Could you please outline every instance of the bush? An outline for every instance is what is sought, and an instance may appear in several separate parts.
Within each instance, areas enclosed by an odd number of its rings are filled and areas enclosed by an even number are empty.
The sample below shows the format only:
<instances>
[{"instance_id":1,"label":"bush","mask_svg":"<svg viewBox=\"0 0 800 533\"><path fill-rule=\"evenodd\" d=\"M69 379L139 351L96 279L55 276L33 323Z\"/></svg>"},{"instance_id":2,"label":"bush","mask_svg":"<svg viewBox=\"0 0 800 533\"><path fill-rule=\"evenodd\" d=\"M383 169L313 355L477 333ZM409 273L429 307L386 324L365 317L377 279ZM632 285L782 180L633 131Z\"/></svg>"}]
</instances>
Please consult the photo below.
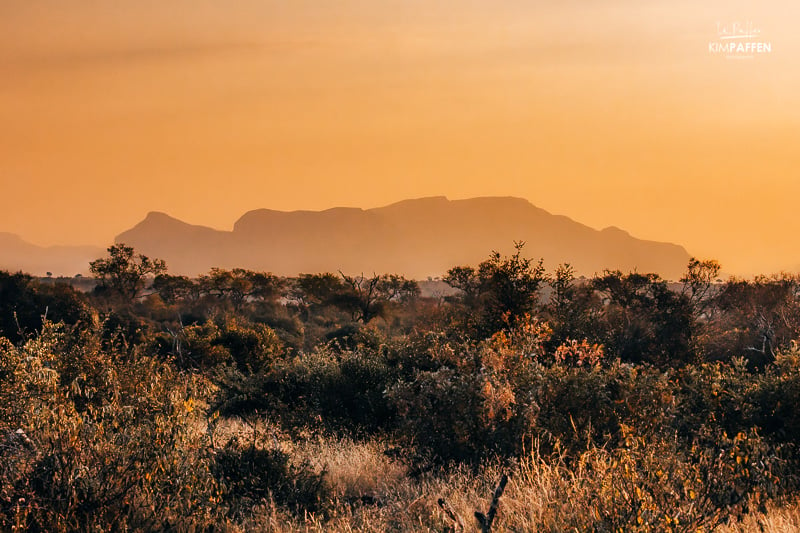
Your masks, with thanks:
<instances>
[{"instance_id":1,"label":"bush","mask_svg":"<svg viewBox=\"0 0 800 533\"><path fill-rule=\"evenodd\" d=\"M303 426L314 420L328 428L355 431L372 431L389 426L393 419L393 412L383 394L389 384L395 380L395 372L386 363L381 354L361 349L339 353L328 347L320 347L310 354L305 354L288 359L276 359L269 368L251 376L229 371L220 381L221 391L218 402L221 413L229 415L243 414L257 409L275 416L287 427Z\"/></svg>"},{"instance_id":2,"label":"bush","mask_svg":"<svg viewBox=\"0 0 800 533\"><path fill-rule=\"evenodd\" d=\"M623 427L621 443L616 447L590 446L573 460L564 462L563 456L545 457L536 454L523 458L514 482L524 490L533 491L545 502L529 502L528 507L541 509L537 514L528 518L530 530L551 532L568 531L615 531L646 532L711 531L724 521L760 507L766 497L775 496L780 474L785 472L785 464L767 451L763 441L756 433L742 434L732 438L716 435L714 446L685 446L682 441L673 437L646 437L637 434L634 428Z\"/></svg>"},{"instance_id":3,"label":"bush","mask_svg":"<svg viewBox=\"0 0 800 533\"><path fill-rule=\"evenodd\" d=\"M0 530L18 526L28 531L53 531L185 528L217 523L212 517L219 492L209 468L209 459L202 435L196 429L204 386L202 381L182 374L150 357L136 354L127 358L91 351L83 363L74 360L67 363L71 369L92 368L99 362L107 366L107 372L96 372L92 381L79 374L69 384L62 381L57 350L65 335L59 327L46 322L41 333L18 348L5 344L0 351L0 367L5 378L0 383L0 405L6 406L0 425L0 436L15 435L15 440L0 446Z\"/></svg>"},{"instance_id":4,"label":"bush","mask_svg":"<svg viewBox=\"0 0 800 533\"><path fill-rule=\"evenodd\" d=\"M220 325L210 320L202 324L194 324L167 331L151 337L148 349L164 356L171 356L181 368L207 370L225 364L234 364L241 372L252 373L264 369L277 357L283 353L284 347L275 332L264 324L253 324L235 319L228 319Z\"/></svg>"},{"instance_id":5,"label":"bush","mask_svg":"<svg viewBox=\"0 0 800 533\"><path fill-rule=\"evenodd\" d=\"M777 355L774 362L766 368L764 374L759 375L747 395L748 410L754 424L762 429L765 435L777 442L796 445L800 442L800 414L796 408L800 403L800 348L794 342L791 349Z\"/></svg>"},{"instance_id":6,"label":"bush","mask_svg":"<svg viewBox=\"0 0 800 533\"><path fill-rule=\"evenodd\" d=\"M70 286L62 283L48 284L41 284L28 275L21 273L11 274L5 271L0 271L0 335L5 337L16 343L41 329L45 318L55 322L63 322L69 325L82 324L84 328L92 326L96 319L96 314L88 304L85 297Z\"/></svg>"},{"instance_id":7,"label":"bush","mask_svg":"<svg viewBox=\"0 0 800 533\"><path fill-rule=\"evenodd\" d=\"M435 341L431 344L427 355L436 370L417 370L410 379L406 378L389 387L386 394L391 404L398 412L400 437L408 443L415 443L431 451L442 460L475 460L490 454L508 455L518 452L527 437L531 436L538 407L525 386L539 367L537 360L541 354L541 343L550 335L546 325L536 322L526 315L510 331L497 333L492 339L477 346L461 345L447 347Z\"/></svg>"},{"instance_id":8,"label":"bush","mask_svg":"<svg viewBox=\"0 0 800 533\"><path fill-rule=\"evenodd\" d=\"M287 454L277 449L262 449L255 446L243 445L235 438L229 441L223 449L217 451L213 463L213 472L223 488L223 500L228 505L230 516L240 519L246 516L253 506L269 499L299 514L306 512L317 512L324 509L328 489L325 479L325 472L317 473L307 463L293 464Z\"/></svg>"}]
</instances>

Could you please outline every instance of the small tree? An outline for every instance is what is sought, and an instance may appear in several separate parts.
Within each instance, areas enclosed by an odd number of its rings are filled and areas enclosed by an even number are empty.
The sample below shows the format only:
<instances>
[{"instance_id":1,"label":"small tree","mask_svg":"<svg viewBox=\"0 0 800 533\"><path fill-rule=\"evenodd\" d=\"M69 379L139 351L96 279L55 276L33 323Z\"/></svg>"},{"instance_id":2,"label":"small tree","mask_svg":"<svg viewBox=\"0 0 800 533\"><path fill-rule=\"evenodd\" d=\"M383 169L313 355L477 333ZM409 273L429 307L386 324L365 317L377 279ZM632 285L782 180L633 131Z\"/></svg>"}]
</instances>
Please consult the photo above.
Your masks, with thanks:
<instances>
[{"instance_id":1,"label":"small tree","mask_svg":"<svg viewBox=\"0 0 800 533\"><path fill-rule=\"evenodd\" d=\"M166 272L167 268L164 260L158 259L152 259L142 254L136 254L134 248L121 243L110 246L107 250L109 254L107 258L101 258L90 262L90 270L96 279L100 280L102 286L118 295L126 302L133 302L145 287L148 277L154 277Z\"/></svg>"},{"instance_id":2,"label":"small tree","mask_svg":"<svg viewBox=\"0 0 800 533\"><path fill-rule=\"evenodd\" d=\"M249 301L258 300L266 302L275 302L283 293L285 281L270 273L253 271L240 268L229 270L218 268L212 268L209 273L200 277L199 282L201 291L220 300L229 302L236 311L241 310Z\"/></svg>"},{"instance_id":3,"label":"small tree","mask_svg":"<svg viewBox=\"0 0 800 533\"><path fill-rule=\"evenodd\" d=\"M533 311L538 301L540 287L547 278L542 260L536 262L522 256L523 242L515 242L515 253L506 257L495 251L475 269L471 267L456 267L449 270L443 280L453 287L461 290L466 314L471 315L468 321L468 326L479 337L485 338L513 323L515 319Z\"/></svg>"},{"instance_id":4,"label":"small tree","mask_svg":"<svg viewBox=\"0 0 800 533\"><path fill-rule=\"evenodd\" d=\"M592 325L594 315L598 308L596 294L590 284L575 279L574 269L570 264L565 263L558 266L548 279L548 284L551 290L549 299L543 309L543 316L554 331L547 346L554 349L572 339L595 338L596 330Z\"/></svg>"},{"instance_id":5,"label":"small tree","mask_svg":"<svg viewBox=\"0 0 800 533\"><path fill-rule=\"evenodd\" d=\"M155 277L152 287L154 291L158 293L164 302L168 304L174 304L179 301L184 300L197 300L199 297L200 289L199 285L186 276L171 275L165 273Z\"/></svg>"},{"instance_id":6,"label":"small tree","mask_svg":"<svg viewBox=\"0 0 800 533\"><path fill-rule=\"evenodd\" d=\"M670 289L668 283L655 273L644 274L636 272L625 274L618 270L606 271L592 280L592 286L602 300L597 326L603 343L612 354L627 362L640 363L645 362L661 367L681 365L692 361L694 357L691 347L692 319L692 310L688 295Z\"/></svg>"},{"instance_id":7,"label":"small tree","mask_svg":"<svg viewBox=\"0 0 800 533\"><path fill-rule=\"evenodd\" d=\"M516 318L532 310L538 300L538 290L546 278L542 259L535 263L531 259L522 257L523 242L515 242L515 253L508 257L501 257L500 252L493 252L489 259L479 265L478 274L484 291L490 296L488 302L496 317L508 313L510 318Z\"/></svg>"},{"instance_id":8,"label":"small tree","mask_svg":"<svg viewBox=\"0 0 800 533\"><path fill-rule=\"evenodd\" d=\"M574 269L569 263L563 263L557 267L553 275L548 281L552 290L548 306L554 317L563 322L568 311L569 306L574 296L575 291L574 282L575 278Z\"/></svg>"},{"instance_id":9,"label":"small tree","mask_svg":"<svg viewBox=\"0 0 800 533\"><path fill-rule=\"evenodd\" d=\"M363 276L349 276L340 272L343 282L344 291L335 297L334 304L344 310L349 310L352 314L354 320L358 320L365 324L374 318L383 315L390 303L397 302L405 302L417 297L420 291L417 282L398 275L374 275L370 278Z\"/></svg>"},{"instance_id":10,"label":"small tree","mask_svg":"<svg viewBox=\"0 0 800 533\"><path fill-rule=\"evenodd\" d=\"M707 313L716 291L713 290L714 284L720 274L721 266L719 262L715 260L700 260L692 257L687 267L687 271L680 280L683 285L681 293L687 295L691 304L694 318L697 319Z\"/></svg>"}]
</instances>

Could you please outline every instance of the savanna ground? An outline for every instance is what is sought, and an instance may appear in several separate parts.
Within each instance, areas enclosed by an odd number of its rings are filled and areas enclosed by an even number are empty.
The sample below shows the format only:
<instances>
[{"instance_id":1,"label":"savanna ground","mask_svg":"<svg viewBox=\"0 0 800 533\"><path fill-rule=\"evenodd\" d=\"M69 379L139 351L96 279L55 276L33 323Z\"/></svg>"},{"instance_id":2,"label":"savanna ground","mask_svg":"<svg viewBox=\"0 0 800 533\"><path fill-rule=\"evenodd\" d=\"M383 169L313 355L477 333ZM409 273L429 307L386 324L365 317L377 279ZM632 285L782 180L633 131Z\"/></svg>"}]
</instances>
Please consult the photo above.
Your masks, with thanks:
<instances>
[{"instance_id":1,"label":"savanna ground","mask_svg":"<svg viewBox=\"0 0 800 533\"><path fill-rule=\"evenodd\" d=\"M800 347L800 278L791 274L721 281L717 262L691 260L683 279L672 285L652 274L608 272L578 281L567 264L550 273L523 256L521 244L513 256L490 255L481 265L451 268L444 280L456 290L451 296L422 296L417 283L394 275L311 274L288 279L261 272L215 269L196 279L169 275L165 264L119 244L91 265L98 286L86 294L67 284L0 272L0 531L377 531L793 531L800 528L799 451Z\"/></svg>"}]
</instances>

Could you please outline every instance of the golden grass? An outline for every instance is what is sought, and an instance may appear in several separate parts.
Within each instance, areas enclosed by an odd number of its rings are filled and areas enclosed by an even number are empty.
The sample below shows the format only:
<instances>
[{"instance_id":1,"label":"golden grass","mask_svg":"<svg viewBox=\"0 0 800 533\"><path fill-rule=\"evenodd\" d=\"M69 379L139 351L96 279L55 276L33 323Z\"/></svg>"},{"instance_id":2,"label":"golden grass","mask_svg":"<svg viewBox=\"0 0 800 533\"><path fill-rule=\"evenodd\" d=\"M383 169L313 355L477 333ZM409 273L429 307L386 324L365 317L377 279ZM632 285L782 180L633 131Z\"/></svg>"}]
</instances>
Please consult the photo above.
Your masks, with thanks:
<instances>
[{"instance_id":1,"label":"golden grass","mask_svg":"<svg viewBox=\"0 0 800 533\"><path fill-rule=\"evenodd\" d=\"M324 471L329 488L326 513L297 516L267 500L256 506L241 527L245 531L261 531L279 533L310 532L439 532L460 530L436 502L442 497L464 526L464 532L479 531L474 511L486 512L495 486L503 473L510 473L510 480L502 497L493 532L583 532L596 516L598 487L607 481L610 467L600 453L581 468L567 468L559 460L543 460L535 452L513 465L488 464L474 471L463 466L431 472L414 479L409 474L411 464L386 456L387 443L379 439L360 441L347 438L324 438L314 434L303 440L293 441L276 428L261 422L258 427L257 446L278 447L298 463L305 462L319 472ZM756 531L772 533L800 531L800 502L785 506L768 506L767 514L754 514L715 529L715 533L742 533ZM236 437L242 442L252 442L252 426L232 418L218 425L215 438L219 441ZM661 531L658 526L641 531Z\"/></svg>"},{"instance_id":2,"label":"golden grass","mask_svg":"<svg viewBox=\"0 0 800 533\"><path fill-rule=\"evenodd\" d=\"M714 533L747 533L752 532L775 533L790 533L800 531L800 500L787 505L782 506L774 505L768 505L766 513L760 513L749 515L740 521L736 521L718 528Z\"/></svg>"}]
</instances>

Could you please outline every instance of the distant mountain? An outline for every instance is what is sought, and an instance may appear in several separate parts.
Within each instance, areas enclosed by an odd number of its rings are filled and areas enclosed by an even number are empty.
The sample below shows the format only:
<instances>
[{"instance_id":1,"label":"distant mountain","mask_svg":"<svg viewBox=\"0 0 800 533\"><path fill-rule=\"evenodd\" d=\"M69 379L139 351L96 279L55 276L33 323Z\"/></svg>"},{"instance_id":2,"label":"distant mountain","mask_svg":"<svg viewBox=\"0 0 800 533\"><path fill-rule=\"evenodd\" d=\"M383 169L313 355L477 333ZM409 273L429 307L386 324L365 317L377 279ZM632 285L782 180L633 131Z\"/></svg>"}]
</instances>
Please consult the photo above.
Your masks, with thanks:
<instances>
[{"instance_id":1,"label":"distant mountain","mask_svg":"<svg viewBox=\"0 0 800 533\"><path fill-rule=\"evenodd\" d=\"M153 212L133 228L117 236L116 241L131 245L144 254L165 259L171 272L193 275L206 272L212 267L230 268L239 267L267 271L282 275L341 270L346 273L399 273L419 279L441 275L455 265L478 265L493 249L505 254L513 251L513 241L526 241L525 254L534 258L543 258L548 269L562 262L570 262L579 274L591 275L606 268L660 273L666 279L678 279L691 256L679 245L637 239L620 229L612 227L599 231L562 216L551 214L522 199L510 197L491 197L451 201L442 196L404 201L376 209L337 208L320 211L297 211L287 212L264 209L247 212L236 222L232 231L221 231L185 223L162 213Z\"/></svg>"},{"instance_id":2,"label":"distant mountain","mask_svg":"<svg viewBox=\"0 0 800 533\"><path fill-rule=\"evenodd\" d=\"M20 270L33 275L43 276L50 271L53 275L71 277L77 274L87 274L89 270L89 262L103 256L105 252L104 248L89 246L60 246L42 247L34 245L25 241L15 234L0 232L0 269L15 272Z\"/></svg>"}]
</instances>

